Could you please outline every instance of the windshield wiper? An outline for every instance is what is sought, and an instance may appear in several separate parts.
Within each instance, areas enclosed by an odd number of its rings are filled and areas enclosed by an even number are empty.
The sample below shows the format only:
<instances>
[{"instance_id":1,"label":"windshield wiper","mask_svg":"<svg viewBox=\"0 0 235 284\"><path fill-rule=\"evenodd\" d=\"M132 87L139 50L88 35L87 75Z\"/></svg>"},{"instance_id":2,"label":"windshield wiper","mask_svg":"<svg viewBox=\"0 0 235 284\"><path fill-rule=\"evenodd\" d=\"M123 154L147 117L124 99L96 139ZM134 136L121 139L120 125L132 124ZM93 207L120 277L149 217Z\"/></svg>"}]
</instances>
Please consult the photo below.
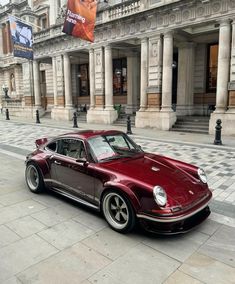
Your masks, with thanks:
<instances>
[{"instance_id":1,"label":"windshield wiper","mask_svg":"<svg viewBox=\"0 0 235 284\"><path fill-rule=\"evenodd\" d=\"M115 159L126 158L134 156L131 154L132 155L128 154L120 154L122 155L117 155L101 159L102 160L99 160L103 162L104 161L117 160Z\"/></svg>"}]
</instances>

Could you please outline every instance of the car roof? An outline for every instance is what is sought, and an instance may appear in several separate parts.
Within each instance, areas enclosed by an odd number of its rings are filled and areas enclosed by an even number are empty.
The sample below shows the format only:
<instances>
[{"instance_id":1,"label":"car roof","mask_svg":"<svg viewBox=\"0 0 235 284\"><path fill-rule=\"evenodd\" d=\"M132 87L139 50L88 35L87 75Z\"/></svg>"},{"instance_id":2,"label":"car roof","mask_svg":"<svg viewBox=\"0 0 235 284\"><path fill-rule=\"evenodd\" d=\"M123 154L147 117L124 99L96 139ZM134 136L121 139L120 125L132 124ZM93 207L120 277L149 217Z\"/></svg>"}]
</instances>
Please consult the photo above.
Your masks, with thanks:
<instances>
[{"instance_id":1,"label":"car roof","mask_svg":"<svg viewBox=\"0 0 235 284\"><path fill-rule=\"evenodd\" d=\"M64 137L77 138L86 139L91 138L97 136L104 135L108 135L121 134L119 133L124 134L123 132L116 130L82 130L80 131L72 132L61 135L58 137Z\"/></svg>"}]
</instances>

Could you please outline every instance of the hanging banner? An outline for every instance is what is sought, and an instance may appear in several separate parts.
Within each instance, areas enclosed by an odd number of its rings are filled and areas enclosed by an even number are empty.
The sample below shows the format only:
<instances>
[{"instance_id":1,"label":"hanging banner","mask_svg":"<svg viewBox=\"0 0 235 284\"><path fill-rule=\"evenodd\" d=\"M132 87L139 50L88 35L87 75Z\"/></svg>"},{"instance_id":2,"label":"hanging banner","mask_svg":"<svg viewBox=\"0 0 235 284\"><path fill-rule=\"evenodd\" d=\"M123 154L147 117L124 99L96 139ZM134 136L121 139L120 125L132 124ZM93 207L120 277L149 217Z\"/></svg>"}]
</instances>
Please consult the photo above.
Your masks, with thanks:
<instances>
[{"instance_id":1,"label":"hanging banner","mask_svg":"<svg viewBox=\"0 0 235 284\"><path fill-rule=\"evenodd\" d=\"M11 35L13 43L13 53L15 57L20 57L29 59L33 59L33 47L32 49L33 38L32 27L20 21L15 19L13 16L9 16L10 26Z\"/></svg>"},{"instance_id":2,"label":"hanging banner","mask_svg":"<svg viewBox=\"0 0 235 284\"><path fill-rule=\"evenodd\" d=\"M96 0L68 0L67 4L67 8L64 25L63 28L63 32L69 35L83 39L89 41L94 42L94 30L96 18L97 4Z\"/></svg>"}]
</instances>

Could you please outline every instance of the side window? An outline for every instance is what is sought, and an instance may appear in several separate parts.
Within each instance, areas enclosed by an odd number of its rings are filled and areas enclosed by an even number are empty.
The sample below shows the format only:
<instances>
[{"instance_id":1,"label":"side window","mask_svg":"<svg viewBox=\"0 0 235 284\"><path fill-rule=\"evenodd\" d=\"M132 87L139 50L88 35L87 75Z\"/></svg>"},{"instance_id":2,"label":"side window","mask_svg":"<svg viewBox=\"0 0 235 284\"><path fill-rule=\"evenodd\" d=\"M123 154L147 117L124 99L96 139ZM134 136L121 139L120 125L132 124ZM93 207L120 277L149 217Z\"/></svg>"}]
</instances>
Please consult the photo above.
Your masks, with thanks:
<instances>
[{"instance_id":1,"label":"side window","mask_svg":"<svg viewBox=\"0 0 235 284\"><path fill-rule=\"evenodd\" d=\"M67 138L69 139L62 139L60 142L59 153L66 156L76 159L86 159L85 147L82 141L75 139L71 139Z\"/></svg>"},{"instance_id":2,"label":"side window","mask_svg":"<svg viewBox=\"0 0 235 284\"><path fill-rule=\"evenodd\" d=\"M56 141L49 143L46 147L46 149L51 151L56 152L57 150L57 141Z\"/></svg>"}]
</instances>

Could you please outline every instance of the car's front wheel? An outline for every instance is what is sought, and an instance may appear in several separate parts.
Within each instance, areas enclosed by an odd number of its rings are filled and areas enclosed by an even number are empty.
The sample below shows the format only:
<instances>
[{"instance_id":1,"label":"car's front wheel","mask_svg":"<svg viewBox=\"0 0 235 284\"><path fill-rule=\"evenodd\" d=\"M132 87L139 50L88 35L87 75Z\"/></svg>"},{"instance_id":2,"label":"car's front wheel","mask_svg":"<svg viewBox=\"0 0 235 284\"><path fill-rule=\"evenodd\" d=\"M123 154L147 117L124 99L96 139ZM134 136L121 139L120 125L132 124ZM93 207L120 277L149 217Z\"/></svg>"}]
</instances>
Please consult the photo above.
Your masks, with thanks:
<instances>
[{"instance_id":1,"label":"car's front wheel","mask_svg":"<svg viewBox=\"0 0 235 284\"><path fill-rule=\"evenodd\" d=\"M45 186L44 187L44 182L39 168L35 163L31 162L27 164L25 172L25 176L26 182L31 192L32 191L34 193L39 193L43 191Z\"/></svg>"},{"instance_id":2,"label":"car's front wheel","mask_svg":"<svg viewBox=\"0 0 235 284\"><path fill-rule=\"evenodd\" d=\"M102 200L102 211L106 220L110 226L112 228L117 231L122 233L126 233L132 230L135 225L136 221L136 218L135 213L129 200L122 194L121 194L117 191L112 190L105 193Z\"/></svg>"}]
</instances>

